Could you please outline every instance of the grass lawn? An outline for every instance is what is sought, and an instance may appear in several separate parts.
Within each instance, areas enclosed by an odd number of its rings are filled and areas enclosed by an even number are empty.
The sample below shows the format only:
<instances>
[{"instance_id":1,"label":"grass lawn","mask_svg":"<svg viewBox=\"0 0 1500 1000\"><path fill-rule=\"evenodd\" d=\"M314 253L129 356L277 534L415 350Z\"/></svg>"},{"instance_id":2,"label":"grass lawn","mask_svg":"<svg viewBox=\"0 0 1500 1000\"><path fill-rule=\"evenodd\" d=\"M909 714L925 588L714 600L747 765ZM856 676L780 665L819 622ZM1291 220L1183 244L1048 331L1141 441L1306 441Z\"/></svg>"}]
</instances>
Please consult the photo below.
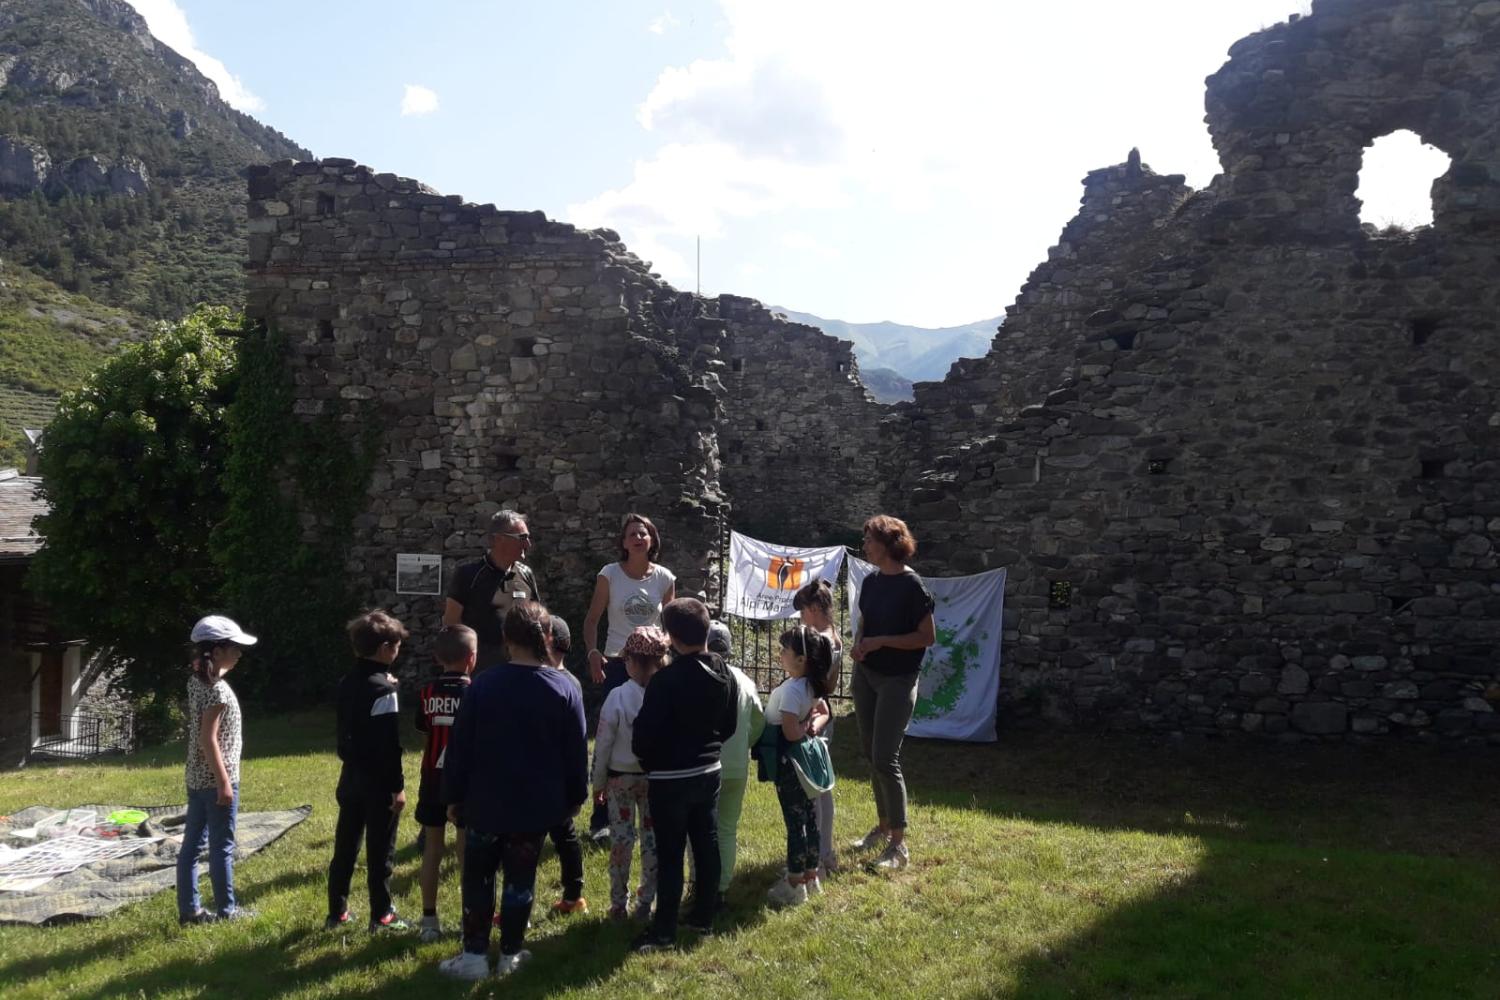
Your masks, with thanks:
<instances>
[{"instance_id":1,"label":"grass lawn","mask_svg":"<svg viewBox=\"0 0 1500 1000\"><path fill-rule=\"evenodd\" d=\"M872 877L850 862L819 899L791 912L769 913L760 902L779 869L783 832L770 786L751 787L741 830L741 862L723 932L670 953L635 957L626 948L635 927L608 924L605 854L588 853L589 916L554 920L538 911L528 943L536 959L514 978L468 986L441 978L435 965L458 945L323 931L325 869L330 855L337 763L329 751L331 720L311 715L248 721L241 808L263 810L312 803L313 817L237 869L238 894L260 917L245 924L179 930L170 892L94 922L52 928L0 927L0 988L6 998L263 997L632 996L713 997L988 997L993 996L1500 997L1500 804L1494 751L1148 744L1115 737L1013 733L993 747L909 742L913 867L891 878ZM155 804L182 801L182 748L170 747L89 766L38 766L0 776L0 811L98 801ZM874 814L851 718L837 727L838 839L845 842L867 829ZM402 913L420 914L413 821L404 821L395 886ZM439 897L445 924L457 923L458 879L449 871ZM539 901L554 899L558 868L549 848L539 881ZM363 918L363 867L356 872L354 898Z\"/></svg>"}]
</instances>

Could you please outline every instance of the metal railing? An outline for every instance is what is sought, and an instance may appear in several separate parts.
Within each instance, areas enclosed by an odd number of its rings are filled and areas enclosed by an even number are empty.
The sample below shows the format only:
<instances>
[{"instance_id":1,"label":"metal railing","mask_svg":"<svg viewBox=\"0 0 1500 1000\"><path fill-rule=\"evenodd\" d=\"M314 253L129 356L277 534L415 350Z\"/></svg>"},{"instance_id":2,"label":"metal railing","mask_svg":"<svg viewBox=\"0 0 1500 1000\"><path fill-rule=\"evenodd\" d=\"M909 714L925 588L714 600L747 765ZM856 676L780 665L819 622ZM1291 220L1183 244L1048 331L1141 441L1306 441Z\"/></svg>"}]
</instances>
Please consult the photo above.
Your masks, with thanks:
<instances>
[{"instance_id":1,"label":"metal railing","mask_svg":"<svg viewBox=\"0 0 1500 1000\"><path fill-rule=\"evenodd\" d=\"M30 750L30 756L63 759L87 759L111 753L129 753L134 747L134 716L123 712L116 715L99 715L87 713L75 713L61 717L58 732L41 736ZM35 717L39 725L45 717L38 712ZM57 716L47 716L49 722Z\"/></svg>"},{"instance_id":2,"label":"metal railing","mask_svg":"<svg viewBox=\"0 0 1500 1000\"><path fill-rule=\"evenodd\" d=\"M784 676L779 662L780 637L787 628L799 625L799 619L762 621L726 614L721 617L730 630L732 645L729 661L747 674L765 694L781 683ZM832 688L829 700L842 700L851 697L850 687L853 665L849 652L852 646L847 611L847 560L834 589L834 625L843 642L842 669Z\"/></svg>"}]
</instances>

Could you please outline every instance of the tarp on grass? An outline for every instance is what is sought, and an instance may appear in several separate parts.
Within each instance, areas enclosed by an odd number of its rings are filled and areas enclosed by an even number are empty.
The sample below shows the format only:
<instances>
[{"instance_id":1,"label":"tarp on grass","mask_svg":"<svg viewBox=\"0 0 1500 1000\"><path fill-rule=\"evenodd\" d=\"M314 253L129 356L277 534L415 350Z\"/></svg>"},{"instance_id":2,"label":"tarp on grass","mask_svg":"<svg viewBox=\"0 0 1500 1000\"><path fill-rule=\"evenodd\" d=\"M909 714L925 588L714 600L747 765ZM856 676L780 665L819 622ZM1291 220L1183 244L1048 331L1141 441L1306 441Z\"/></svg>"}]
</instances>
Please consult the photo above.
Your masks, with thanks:
<instances>
[{"instance_id":1,"label":"tarp on grass","mask_svg":"<svg viewBox=\"0 0 1500 1000\"><path fill-rule=\"evenodd\" d=\"M148 807L113 805L87 805L75 808L93 809L100 818L124 808L142 808L165 839L144 843L140 849L123 857L95 862L53 879L33 890L0 892L0 923L42 924L55 921L100 917L175 886L175 867L181 841L186 809L184 805ZM238 814L236 825L237 862L271 843L310 815L313 807L306 805L290 810ZM17 847L21 842L5 837L6 831L29 828L59 809L51 806L35 806L21 811L0 822L0 841Z\"/></svg>"}]
</instances>

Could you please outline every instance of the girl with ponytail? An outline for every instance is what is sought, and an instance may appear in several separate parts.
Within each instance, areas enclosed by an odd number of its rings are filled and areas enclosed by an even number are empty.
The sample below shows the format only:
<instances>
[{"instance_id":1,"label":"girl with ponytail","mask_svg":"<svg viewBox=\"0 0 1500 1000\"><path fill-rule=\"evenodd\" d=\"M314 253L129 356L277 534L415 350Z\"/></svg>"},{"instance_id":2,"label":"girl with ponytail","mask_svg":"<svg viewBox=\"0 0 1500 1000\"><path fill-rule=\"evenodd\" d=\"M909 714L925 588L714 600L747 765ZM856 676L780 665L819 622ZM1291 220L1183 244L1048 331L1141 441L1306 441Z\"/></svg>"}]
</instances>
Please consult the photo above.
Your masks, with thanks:
<instances>
[{"instance_id":1,"label":"girl with ponytail","mask_svg":"<svg viewBox=\"0 0 1500 1000\"><path fill-rule=\"evenodd\" d=\"M233 884L234 841L242 744L241 711L235 694L222 678L239 663L243 649L256 643L256 637L246 634L233 620L220 616L207 616L196 623L191 632L192 656L187 691L188 698L186 783L188 806L182 846L179 850L176 873L179 919L182 924L208 923L218 919L240 919L251 915L236 905ZM209 870L215 896L216 912L205 911L201 906L198 884L198 858L205 838L209 847Z\"/></svg>"},{"instance_id":2,"label":"girl with ponytail","mask_svg":"<svg viewBox=\"0 0 1500 1000\"><path fill-rule=\"evenodd\" d=\"M775 906L793 906L804 902L809 894L821 893L819 870L821 842L815 801L804 786L796 765L805 762L803 742L817 739L811 725L816 714L827 714L826 696L830 693L834 650L830 639L804 624L786 630L780 637L780 660L787 677L768 697L765 712L767 736L776 741L775 785L787 832L787 876L770 889L768 899Z\"/></svg>"}]
</instances>

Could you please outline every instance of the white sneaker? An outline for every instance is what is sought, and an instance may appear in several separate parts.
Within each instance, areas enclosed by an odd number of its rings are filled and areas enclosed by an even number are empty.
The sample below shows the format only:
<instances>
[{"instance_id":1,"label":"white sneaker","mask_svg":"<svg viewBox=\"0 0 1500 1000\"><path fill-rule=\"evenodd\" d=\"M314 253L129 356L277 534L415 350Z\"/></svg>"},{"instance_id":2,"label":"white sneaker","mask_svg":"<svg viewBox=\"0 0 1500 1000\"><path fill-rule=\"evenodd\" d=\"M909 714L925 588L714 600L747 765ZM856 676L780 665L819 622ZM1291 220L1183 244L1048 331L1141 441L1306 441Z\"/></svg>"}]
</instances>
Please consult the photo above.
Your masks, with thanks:
<instances>
[{"instance_id":1,"label":"white sneaker","mask_svg":"<svg viewBox=\"0 0 1500 1000\"><path fill-rule=\"evenodd\" d=\"M476 981L486 978L490 973L486 955L461 952L456 956L439 962L439 972L452 978L468 981Z\"/></svg>"},{"instance_id":2,"label":"white sneaker","mask_svg":"<svg viewBox=\"0 0 1500 1000\"><path fill-rule=\"evenodd\" d=\"M873 828L863 837L851 843L851 848L855 850L870 850L882 846L888 840L889 834L877 826Z\"/></svg>"},{"instance_id":3,"label":"white sneaker","mask_svg":"<svg viewBox=\"0 0 1500 1000\"><path fill-rule=\"evenodd\" d=\"M793 884L782 878L776 882L767 893L768 902L774 907L779 908L794 907L807 901L807 890L803 884Z\"/></svg>"},{"instance_id":4,"label":"white sneaker","mask_svg":"<svg viewBox=\"0 0 1500 1000\"><path fill-rule=\"evenodd\" d=\"M909 851L904 843L890 844L883 853L868 865L872 870L883 871L893 871L905 869L909 864Z\"/></svg>"},{"instance_id":5,"label":"white sneaker","mask_svg":"<svg viewBox=\"0 0 1500 1000\"><path fill-rule=\"evenodd\" d=\"M524 964L531 959L532 955L529 951L524 949L512 955L501 954L497 960L496 975L501 977L509 975L515 972Z\"/></svg>"},{"instance_id":6,"label":"white sneaker","mask_svg":"<svg viewBox=\"0 0 1500 1000\"><path fill-rule=\"evenodd\" d=\"M430 916L424 915L421 919L419 935L420 942L431 943L440 939L442 931L439 919L436 915Z\"/></svg>"},{"instance_id":7,"label":"white sneaker","mask_svg":"<svg viewBox=\"0 0 1500 1000\"><path fill-rule=\"evenodd\" d=\"M804 892L807 897L810 897L822 894L823 890L820 879L816 875L803 883Z\"/></svg>"}]
</instances>

